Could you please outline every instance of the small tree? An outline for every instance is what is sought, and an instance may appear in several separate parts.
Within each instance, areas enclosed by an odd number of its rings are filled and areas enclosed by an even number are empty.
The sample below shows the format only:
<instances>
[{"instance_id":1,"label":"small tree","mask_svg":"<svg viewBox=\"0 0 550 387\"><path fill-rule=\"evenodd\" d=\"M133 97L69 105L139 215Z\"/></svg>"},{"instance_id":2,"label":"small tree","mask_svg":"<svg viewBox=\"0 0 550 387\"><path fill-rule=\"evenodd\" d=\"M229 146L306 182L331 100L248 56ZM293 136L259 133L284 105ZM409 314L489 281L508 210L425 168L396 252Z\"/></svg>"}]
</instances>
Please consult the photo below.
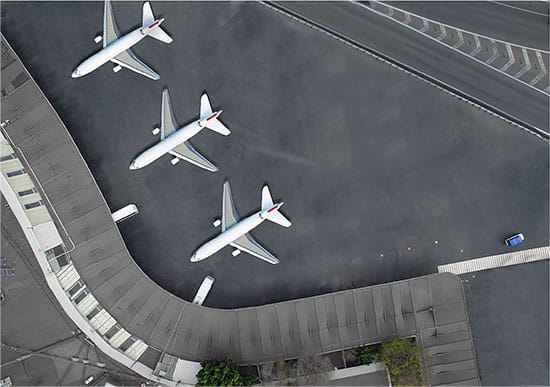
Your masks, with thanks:
<instances>
[{"instance_id":1,"label":"small tree","mask_svg":"<svg viewBox=\"0 0 550 387\"><path fill-rule=\"evenodd\" d=\"M395 338L387 341L382 344L378 356L378 360L383 361L387 366L389 370L392 385L397 386L419 386L423 384L421 369L421 355L420 348L413 339L399 339Z\"/></svg>"},{"instance_id":2,"label":"small tree","mask_svg":"<svg viewBox=\"0 0 550 387\"><path fill-rule=\"evenodd\" d=\"M196 386L248 386L255 382L255 378L250 376L242 375L237 366L233 364L231 358L227 358L222 361L207 361L201 362L202 369L197 373L196 377L198 382Z\"/></svg>"},{"instance_id":3,"label":"small tree","mask_svg":"<svg viewBox=\"0 0 550 387\"><path fill-rule=\"evenodd\" d=\"M366 365L371 364L375 359L375 355L376 355L375 351L372 346L363 346L355 348L354 353L355 357L357 360L359 364Z\"/></svg>"}]
</instances>

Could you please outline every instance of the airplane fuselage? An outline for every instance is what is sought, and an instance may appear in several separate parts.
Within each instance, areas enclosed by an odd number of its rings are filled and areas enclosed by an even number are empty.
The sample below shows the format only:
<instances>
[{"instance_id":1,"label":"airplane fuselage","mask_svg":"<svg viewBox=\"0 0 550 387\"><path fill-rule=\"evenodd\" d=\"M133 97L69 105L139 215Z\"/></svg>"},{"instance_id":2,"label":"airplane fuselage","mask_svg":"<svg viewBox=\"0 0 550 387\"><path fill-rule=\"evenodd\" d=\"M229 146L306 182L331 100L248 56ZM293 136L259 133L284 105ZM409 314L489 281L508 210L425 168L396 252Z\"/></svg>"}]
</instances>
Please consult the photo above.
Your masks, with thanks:
<instances>
[{"instance_id":1,"label":"airplane fuselage","mask_svg":"<svg viewBox=\"0 0 550 387\"><path fill-rule=\"evenodd\" d=\"M268 211L260 211L241 220L221 233L221 234L203 245L194 252L191 258L191 262L197 262L209 257L249 232L255 228L266 220L265 213Z\"/></svg>"},{"instance_id":2,"label":"airplane fuselage","mask_svg":"<svg viewBox=\"0 0 550 387\"><path fill-rule=\"evenodd\" d=\"M201 121L197 120L175 131L171 134L160 141L160 142L146 150L137 157L132 162L129 169L140 169L150 164L171 151L177 146L183 143L201 131L205 127L200 125Z\"/></svg>"},{"instance_id":3,"label":"airplane fuselage","mask_svg":"<svg viewBox=\"0 0 550 387\"><path fill-rule=\"evenodd\" d=\"M108 62L121 53L135 45L148 35L144 27L141 27L117 39L81 63L75 70L72 75L73 78L80 77L90 73L99 67Z\"/></svg>"}]
</instances>

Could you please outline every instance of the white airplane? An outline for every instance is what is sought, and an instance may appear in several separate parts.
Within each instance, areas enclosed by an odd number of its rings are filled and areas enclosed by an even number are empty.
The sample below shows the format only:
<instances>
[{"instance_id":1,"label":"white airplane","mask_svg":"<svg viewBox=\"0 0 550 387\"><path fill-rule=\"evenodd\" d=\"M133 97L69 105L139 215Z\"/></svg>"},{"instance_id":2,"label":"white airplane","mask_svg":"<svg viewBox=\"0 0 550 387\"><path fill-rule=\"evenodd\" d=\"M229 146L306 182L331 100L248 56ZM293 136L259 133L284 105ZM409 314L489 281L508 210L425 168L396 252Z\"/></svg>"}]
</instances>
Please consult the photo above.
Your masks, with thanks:
<instances>
[{"instance_id":1,"label":"white airplane","mask_svg":"<svg viewBox=\"0 0 550 387\"><path fill-rule=\"evenodd\" d=\"M230 134L230 131L218 118L222 111L213 112L206 92L201 96L200 107L200 114L199 119L179 129L172 110L168 89L164 89L162 96L161 121L161 127L153 129L153 134L158 134L160 131L160 142L143 152L131 162L129 169L133 170L142 168L148 165L164 155L168 153L175 157L171 160L173 166L181 159L185 160L197 166L212 172L218 171L218 168L193 148L193 146L187 141L203 129L207 128L226 136Z\"/></svg>"},{"instance_id":2,"label":"white airplane","mask_svg":"<svg viewBox=\"0 0 550 387\"><path fill-rule=\"evenodd\" d=\"M165 19L155 19L149 2L145 2L143 5L142 26L123 36L121 36L115 21L110 0L105 0L104 13L103 36L98 36L93 40L97 43L103 40L103 49L93 55L81 63L72 73L72 78L77 78L88 74L109 61L113 62L117 65L112 69L116 73L123 67L157 81L160 77L157 73L137 58L130 48L147 36L150 36L165 43L170 43L174 40L164 31L159 26Z\"/></svg>"},{"instance_id":3,"label":"white airplane","mask_svg":"<svg viewBox=\"0 0 550 387\"><path fill-rule=\"evenodd\" d=\"M271 194L267 185L262 188L261 210L241 220L240 219L234 205L231 193L229 182L225 181L223 188L222 219L214 221L214 226L217 227L221 224L221 234L203 245L192 254L190 262L197 262L206 259L228 245L236 249L231 253L235 257L243 251L272 264L278 264L279 260L254 240L255 239L248 233L267 219L284 227L291 227L291 222L278 211L284 203L282 202L274 204Z\"/></svg>"}]
</instances>

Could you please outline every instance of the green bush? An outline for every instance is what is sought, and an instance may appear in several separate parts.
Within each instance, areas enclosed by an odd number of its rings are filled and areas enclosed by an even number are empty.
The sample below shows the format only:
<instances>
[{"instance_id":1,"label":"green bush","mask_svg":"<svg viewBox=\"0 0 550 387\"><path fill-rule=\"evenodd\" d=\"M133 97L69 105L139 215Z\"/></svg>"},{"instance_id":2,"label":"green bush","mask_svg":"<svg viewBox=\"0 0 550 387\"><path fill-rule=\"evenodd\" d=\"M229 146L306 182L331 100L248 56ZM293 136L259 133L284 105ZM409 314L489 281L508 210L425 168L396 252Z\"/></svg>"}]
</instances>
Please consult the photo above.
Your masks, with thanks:
<instances>
[{"instance_id":1,"label":"green bush","mask_svg":"<svg viewBox=\"0 0 550 387\"><path fill-rule=\"evenodd\" d=\"M419 386L423 385L421 366L421 352L419 347L413 339L399 339L395 338L387 341L382 344L378 356L378 360L386 363L389 370L392 385L397 386Z\"/></svg>"},{"instance_id":2,"label":"green bush","mask_svg":"<svg viewBox=\"0 0 550 387\"><path fill-rule=\"evenodd\" d=\"M227 358L222 361L207 361L201 362L202 369L196 375L198 381L197 386L248 386L252 384L256 381L256 378L248 375L243 375L237 366L233 364L231 358Z\"/></svg>"},{"instance_id":3,"label":"green bush","mask_svg":"<svg viewBox=\"0 0 550 387\"><path fill-rule=\"evenodd\" d=\"M363 346L355 348L354 353L355 356L357 360L358 364L365 365L371 364L375 359L376 353L375 349L371 346Z\"/></svg>"}]
</instances>

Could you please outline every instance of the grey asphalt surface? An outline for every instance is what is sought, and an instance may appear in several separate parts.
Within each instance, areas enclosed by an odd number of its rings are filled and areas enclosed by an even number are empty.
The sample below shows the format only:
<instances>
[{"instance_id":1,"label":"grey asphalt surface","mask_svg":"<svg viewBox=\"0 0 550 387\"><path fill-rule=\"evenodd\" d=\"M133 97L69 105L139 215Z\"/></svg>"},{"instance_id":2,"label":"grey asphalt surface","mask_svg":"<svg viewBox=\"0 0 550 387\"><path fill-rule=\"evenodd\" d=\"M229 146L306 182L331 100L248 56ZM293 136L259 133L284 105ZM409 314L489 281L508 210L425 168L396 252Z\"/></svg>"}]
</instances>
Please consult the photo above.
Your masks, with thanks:
<instances>
[{"instance_id":1,"label":"grey asphalt surface","mask_svg":"<svg viewBox=\"0 0 550 387\"><path fill-rule=\"evenodd\" d=\"M522 386L533 385L547 386L550 379L549 365L549 260L536 262L461 275L466 297L472 334L474 341L481 380L481 384L487 386Z\"/></svg>"},{"instance_id":2,"label":"grey asphalt surface","mask_svg":"<svg viewBox=\"0 0 550 387\"><path fill-rule=\"evenodd\" d=\"M531 8L527 7L525 3L521 5L511 5L515 7L509 7L498 2L484 1L445 2L437 1L415 1L411 2L392 2L391 5L434 20L493 38L528 47L549 51L549 27L548 4L546 4L546 15L543 14L544 8L544 2L529 2L531 3L540 3L540 7L533 4ZM526 12L535 10L541 13Z\"/></svg>"},{"instance_id":3,"label":"grey asphalt surface","mask_svg":"<svg viewBox=\"0 0 550 387\"><path fill-rule=\"evenodd\" d=\"M524 85L498 72L421 35L415 31L378 15L350 2L277 2L284 6L355 40L379 52L427 74L456 88L519 119L548 133L549 122L548 96Z\"/></svg>"},{"instance_id":4,"label":"grey asphalt surface","mask_svg":"<svg viewBox=\"0 0 550 387\"><path fill-rule=\"evenodd\" d=\"M2 225L1 230L2 266L14 268L14 276L2 277L1 285L4 296L1 306L2 346L1 351L1 378L10 377L13 384L21 386L54 385L82 386L87 377L93 376L95 381L107 380L116 385L138 385L145 381L126 368L112 361L88 342L85 337L65 314L51 293L30 247L18 223L2 196L0 202ZM72 361L72 357L89 360L89 364ZM104 363L104 367L98 367L97 362Z\"/></svg>"},{"instance_id":5,"label":"grey asphalt surface","mask_svg":"<svg viewBox=\"0 0 550 387\"><path fill-rule=\"evenodd\" d=\"M115 75L108 65L81 79L70 79L70 72L82 60L99 48L91 40L101 29L102 3L18 3L2 4L2 30L67 125L113 210L133 201L140 207L140 215L120 225L121 231L136 262L160 286L190 301L205 275L211 274L217 279L205 305L224 308L257 305L401 279L436 272L438 264L507 251L501 240L510 234L521 231L528 237L522 249L548 244L548 146L535 137L379 61L256 3L153 3L154 12L167 18L163 26L175 39L171 46L145 39L133 51L162 75L158 83L124 70ZM189 255L202 243L216 235L210 223L220 215L222 182L230 178L237 207L243 216L259 207L261 186L268 182L275 197L286 201L282 211L294 222L290 230L266 223L253 232L256 239L278 256L282 263L274 267L245 254L232 259L229 248L202 263L190 264ZM149 133L160 121L160 99L163 86L170 89L176 117L181 125L197 116L201 91L207 90L214 106L224 109L221 119L233 130L228 138L204 131L191 142L221 168L214 175L183 162L173 168L167 156L141 171L128 171L129 162L138 154L157 140ZM141 3L114 3L115 16L122 33L134 28L141 19ZM65 24L63 29L50 27Z\"/></svg>"}]
</instances>

